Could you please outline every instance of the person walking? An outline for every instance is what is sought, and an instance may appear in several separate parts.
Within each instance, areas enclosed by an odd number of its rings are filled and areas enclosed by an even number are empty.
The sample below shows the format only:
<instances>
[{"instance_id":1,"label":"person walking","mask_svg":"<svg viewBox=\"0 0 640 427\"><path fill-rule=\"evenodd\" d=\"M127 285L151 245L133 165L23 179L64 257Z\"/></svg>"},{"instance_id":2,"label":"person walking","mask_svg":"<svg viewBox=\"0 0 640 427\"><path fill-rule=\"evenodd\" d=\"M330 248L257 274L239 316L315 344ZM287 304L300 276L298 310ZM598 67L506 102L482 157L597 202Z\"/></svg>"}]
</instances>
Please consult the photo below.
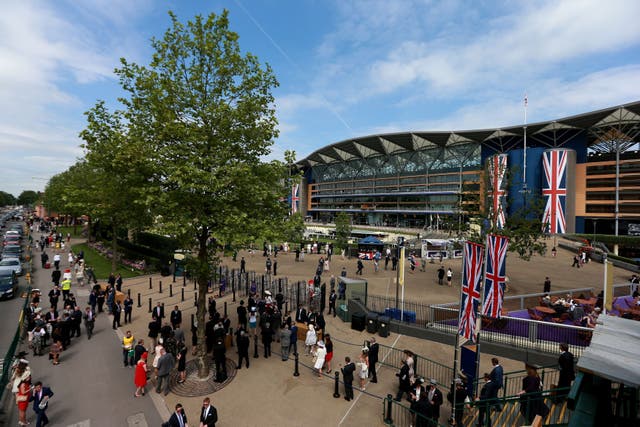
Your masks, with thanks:
<instances>
[{"instance_id":1,"label":"person walking","mask_svg":"<svg viewBox=\"0 0 640 427\"><path fill-rule=\"evenodd\" d=\"M289 356L289 349L291 342L291 332L287 325L284 322L281 326L280 333L281 355L282 361L287 361Z\"/></svg>"},{"instance_id":2,"label":"person walking","mask_svg":"<svg viewBox=\"0 0 640 427\"><path fill-rule=\"evenodd\" d=\"M368 378L369 370L368 348L364 347L359 357L359 366L360 364L359 379L360 387L361 391L365 391L365 382Z\"/></svg>"},{"instance_id":3,"label":"person walking","mask_svg":"<svg viewBox=\"0 0 640 427\"><path fill-rule=\"evenodd\" d=\"M452 285L452 279L453 273L451 268L448 268L446 275L447 277L447 284L450 288Z\"/></svg>"},{"instance_id":4,"label":"person walking","mask_svg":"<svg viewBox=\"0 0 640 427\"><path fill-rule=\"evenodd\" d=\"M158 360L157 372L157 376L156 393L164 392L165 396L169 394L169 376L175 365L175 361L173 355L165 350L164 348L160 348L160 357Z\"/></svg>"},{"instance_id":5,"label":"person walking","mask_svg":"<svg viewBox=\"0 0 640 427\"><path fill-rule=\"evenodd\" d=\"M175 406L175 410L167 422L168 426L166 427L187 427L187 417L184 411L183 407L181 403L177 403Z\"/></svg>"},{"instance_id":6,"label":"person walking","mask_svg":"<svg viewBox=\"0 0 640 427\"><path fill-rule=\"evenodd\" d=\"M544 282L543 293L547 294L550 293L551 289L551 282L549 278L550 277L546 277Z\"/></svg>"},{"instance_id":7,"label":"person walking","mask_svg":"<svg viewBox=\"0 0 640 427\"><path fill-rule=\"evenodd\" d=\"M491 427L491 413L492 407L496 404L498 389L495 383L491 379L490 374L486 373L484 375L485 384L482 387L479 398L475 399L482 402L479 406L479 410L478 425L484 427ZM486 421L484 420L486 415Z\"/></svg>"},{"instance_id":8,"label":"person walking","mask_svg":"<svg viewBox=\"0 0 640 427\"><path fill-rule=\"evenodd\" d=\"M371 377L371 383L377 383L376 363L378 362L379 354L379 345L376 341L375 337L371 337L370 341L369 350L369 377Z\"/></svg>"},{"instance_id":9,"label":"person walking","mask_svg":"<svg viewBox=\"0 0 640 427\"><path fill-rule=\"evenodd\" d=\"M317 336L313 324L309 324L305 339L305 354L310 355L313 347L317 342Z\"/></svg>"},{"instance_id":10,"label":"person walking","mask_svg":"<svg viewBox=\"0 0 640 427\"><path fill-rule=\"evenodd\" d=\"M186 378L186 365L187 351L187 347L184 340L178 340L177 343L177 369L179 376L177 383L181 384L185 382Z\"/></svg>"},{"instance_id":11,"label":"person walking","mask_svg":"<svg viewBox=\"0 0 640 427\"><path fill-rule=\"evenodd\" d=\"M575 378L574 361L574 355L569 351L569 347L567 343L561 343L560 346L561 353L558 360L559 370L559 377L557 387L560 388L566 388L570 387L572 382ZM568 391L563 391L562 394L568 394Z\"/></svg>"},{"instance_id":12,"label":"person walking","mask_svg":"<svg viewBox=\"0 0 640 427\"><path fill-rule=\"evenodd\" d=\"M48 401L54 394L51 388L43 386L42 381L37 381L34 385L33 390L33 394L29 397L29 401L33 401L33 409L36 414L36 427L43 427L47 424L49 424L49 420L46 414L46 411L48 407Z\"/></svg>"},{"instance_id":13,"label":"person walking","mask_svg":"<svg viewBox=\"0 0 640 427\"><path fill-rule=\"evenodd\" d=\"M128 295L127 296L123 302L124 310L124 322L125 324L133 322L132 321L132 311L134 302L132 298Z\"/></svg>"},{"instance_id":14,"label":"person walking","mask_svg":"<svg viewBox=\"0 0 640 427\"><path fill-rule=\"evenodd\" d=\"M357 268L356 275L362 275L364 266L362 262L362 260L358 259L357 264Z\"/></svg>"},{"instance_id":15,"label":"person walking","mask_svg":"<svg viewBox=\"0 0 640 427\"><path fill-rule=\"evenodd\" d=\"M340 368L342 373L345 391L344 399L348 401L352 400L354 398L353 387L354 372L356 368L354 364L349 357L345 357L345 366Z\"/></svg>"},{"instance_id":16,"label":"person walking","mask_svg":"<svg viewBox=\"0 0 640 427\"><path fill-rule=\"evenodd\" d=\"M315 348L314 355L315 362L314 363L314 370L317 372L318 378L322 378L322 369L324 365L326 356L326 350L325 345L323 341L318 341Z\"/></svg>"},{"instance_id":17,"label":"person walking","mask_svg":"<svg viewBox=\"0 0 640 427\"><path fill-rule=\"evenodd\" d=\"M125 332L126 333L122 340L122 346L123 362L125 367L129 366L129 365L133 366L133 350L135 339L130 330Z\"/></svg>"},{"instance_id":18,"label":"person walking","mask_svg":"<svg viewBox=\"0 0 640 427\"><path fill-rule=\"evenodd\" d=\"M443 280L445 275L445 271L443 266L440 266L437 273L438 281L438 283L441 287L443 284Z\"/></svg>"},{"instance_id":19,"label":"person walking","mask_svg":"<svg viewBox=\"0 0 640 427\"><path fill-rule=\"evenodd\" d=\"M122 304L119 302L117 302L113 304L111 311L113 316L112 327L114 329L116 329L121 326L121 315L123 308L122 309Z\"/></svg>"},{"instance_id":20,"label":"person walking","mask_svg":"<svg viewBox=\"0 0 640 427\"><path fill-rule=\"evenodd\" d=\"M491 360L493 367L490 373L490 378L493 384L496 388L496 390L500 390L503 386L503 367L499 363L499 359L494 356Z\"/></svg>"},{"instance_id":21,"label":"person walking","mask_svg":"<svg viewBox=\"0 0 640 427\"><path fill-rule=\"evenodd\" d=\"M249 348L250 342L249 337L246 331L241 330L239 335L237 339L238 357L238 361L237 368L238 370L242 368L242 360L244 359L246 364L246 368L249 368Z\"/></svg>"},{"instance_id":22,"label":"person walking","mask_svg":"<svg viewBox=\"0 0 640 427\"><path fill-rule=\"evenodd\" d=\"M336 305L337 295L334 289L333 288L330 292L329 299L329 307L328 314L331 314L333 311L333 317L336 317Z\"/></svg>"},{"instance_id":23,"label":"person walking","mask_svg":"<svg viewBox=\"0 0 640 427\"><path fill-rule=\"evenodd\" d=\"M298 353L297 349L298 333L298 328L296 324L292 323L290 326L290 341L289 352L293 352L294 355Z\"/></svg>"},{"instance_id":24,"label":"person walking","mask_svg":"<svg viewBox=\"0 0 640 427\"><path fill-rule=\"evenodd\" d=\"M136 390L133 397L140 397L145 395L145 389L147 382L147 370L148 372L147 363L148 353L144 352L136 363L134 377L134 383L136 387Z\"/></svg>"}]
</instances>

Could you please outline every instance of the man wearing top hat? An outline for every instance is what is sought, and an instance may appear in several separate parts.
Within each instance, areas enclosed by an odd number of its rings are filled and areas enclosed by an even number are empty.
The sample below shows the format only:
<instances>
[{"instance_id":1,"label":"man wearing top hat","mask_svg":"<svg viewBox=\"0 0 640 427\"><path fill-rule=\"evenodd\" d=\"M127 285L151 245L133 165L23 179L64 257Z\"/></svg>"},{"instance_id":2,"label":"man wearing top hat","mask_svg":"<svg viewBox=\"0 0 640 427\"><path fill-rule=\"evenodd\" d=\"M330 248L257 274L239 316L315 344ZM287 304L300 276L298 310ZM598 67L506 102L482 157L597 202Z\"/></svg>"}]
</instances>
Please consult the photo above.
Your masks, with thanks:
<instances>
[{"instance_id":1,"label":"man wearing top hat","mask_svg":"<svg viewBox=\"0 0 640 427\"><path fill-rule=\"evenodd\" d=\"M440 407L443 402L443 397L441 391L437 387L437 381L434 379L429 379L429 386L427 390L427 398L431 408L430 413L432 420L437 423L439 419L440 415Z\"/></svg>"}]
</instances>

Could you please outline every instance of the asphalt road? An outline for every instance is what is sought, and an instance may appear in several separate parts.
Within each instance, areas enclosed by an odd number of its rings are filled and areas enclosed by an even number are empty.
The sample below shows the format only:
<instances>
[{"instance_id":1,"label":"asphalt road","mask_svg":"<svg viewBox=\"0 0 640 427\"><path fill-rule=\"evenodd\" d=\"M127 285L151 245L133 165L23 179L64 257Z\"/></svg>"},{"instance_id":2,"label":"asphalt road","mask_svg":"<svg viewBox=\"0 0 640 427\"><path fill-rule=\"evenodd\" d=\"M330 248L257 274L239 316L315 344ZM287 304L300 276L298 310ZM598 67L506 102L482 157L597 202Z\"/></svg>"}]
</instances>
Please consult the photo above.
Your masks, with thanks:
<instances>
[{"instance_id":1,"label":"asphalt road","mask_svg":"<svg viewBox=\"0 0 640 427\"><path fill-rule=\"evenodd\" d=\"M163 422L152 399L158 400L151 385L147 385L147 396L140 398L134 398L134 368L124 368L122 360L121 342L116 332L111 327L111 318L105 314L100 314L97 318L93 337L88 341L83 324L81 337L72 338L70 347L60 355L60 365L52 365L47 356L26 356L31 364L33 382L42 381L44 385L51 387L55 394L51 401L47 414L53 425L75 427L158 426ZM42 290L43 311L48 309L48 300L46 296L50 289L50 270L35 268L33 286ZM89 291L88 286L78 289L75 285L72 289L82 309L87 305ZM27 415L33 425L36 416L30 407ZM68 267L66 251L62 257L61 269ZM11 425L17 425L17 411L14 411ZM34 258L39 262L40 251L34 251ZM52 259L51 249L48 253Z\"/></svg>"}]
</instances>

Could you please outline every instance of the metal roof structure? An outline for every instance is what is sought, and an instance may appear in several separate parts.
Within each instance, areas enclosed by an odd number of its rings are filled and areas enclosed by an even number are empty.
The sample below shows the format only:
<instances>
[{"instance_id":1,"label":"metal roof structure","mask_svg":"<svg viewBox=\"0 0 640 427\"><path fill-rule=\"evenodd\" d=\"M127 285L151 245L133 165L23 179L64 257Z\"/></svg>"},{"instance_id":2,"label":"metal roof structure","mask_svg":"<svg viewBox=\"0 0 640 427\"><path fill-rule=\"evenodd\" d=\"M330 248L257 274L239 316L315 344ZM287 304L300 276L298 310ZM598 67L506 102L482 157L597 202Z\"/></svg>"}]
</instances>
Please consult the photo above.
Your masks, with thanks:
<instances>
[{"instance_id":1,"label":"metal roof structure","mask_svg":"<svg viewBox=\"0 0 640 427\"><path fill-rule=\"evenodd\" d=\"M617 383L623 383L628 386L640 388L640 371L638 367L638 355L640 355L640 325L638 321L601 314L598 319L598 323L594 330L591 344L585 349L580 358L577 365L579 369L610 380Z\"/></svg>"},{"instance_id":2,"label":"metal roof structure","mask_svg":"<svg viewBox=\"0 0 640 427\"><path fill-rule=\"evenodd\" d=\"M595 151L606 152L611 149L611 141L622 141L627 149L636 144L640 135L640 100L632 103L617 106L556 120L502 128L475 130L449 131L419 131L371 135L346 140L329 145L317 150L296 163L300 167L312 167L319 164L330 164L387 155L446 147L454 150L457 146L463 151L468 151L470 145L480 144L500 153L520 147L526 130L528 146L559 147L586 132L587 136L587 145Z\"/></svg>"}]
</instances>

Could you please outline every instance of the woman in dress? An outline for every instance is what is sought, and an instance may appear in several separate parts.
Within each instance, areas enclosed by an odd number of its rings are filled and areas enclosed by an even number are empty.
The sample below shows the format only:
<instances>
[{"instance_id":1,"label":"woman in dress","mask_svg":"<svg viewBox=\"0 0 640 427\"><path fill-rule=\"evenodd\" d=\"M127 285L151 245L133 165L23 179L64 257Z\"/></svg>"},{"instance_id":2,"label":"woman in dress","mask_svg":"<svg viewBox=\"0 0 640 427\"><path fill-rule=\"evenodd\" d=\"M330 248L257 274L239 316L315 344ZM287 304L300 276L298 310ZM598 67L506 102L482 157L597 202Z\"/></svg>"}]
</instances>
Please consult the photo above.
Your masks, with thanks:
<instances>
[{"instance_id":1,"label":"woman in dress","mask_svg":"<svg viewBox=\"0 0 640 427\"><path fill-rule=\"evenodd\" d=\"M549 409L544 402L544 398L540 392L542 391L542 383L535 366L526 364L525 367L527 372L527 376L523 378L522 382L523 388L518 394L520 397L520 413L531 425L536 415L540 415L544 419L549 414Z\"/></svg>"},{"instance_id":2,"label":"woman in dress","mask_svg":"<svg viewBox=\"0 0 640 427\"><path fill-rule=\"evenodd\" d=\"M15 395L17 407L18 407L19 420L18 422L20 426L24 426L28 425L26 418L26 412L28 408L29 400L32 391L31 384L31 377L29 376L19 383L18 390Z\"/></svg>"},{"instance_id":3,"label":"woman in dress","mask_svg":"<svg viewBox=\"0 0 640 427\"><path fill-rule=\"evenodd\" d=\"M53 365L58 365L59 363L59 356L63 349L63 346L60 340L55 340L50 346L50 360L52 360Z\"/></svg>"},{"instance_id":4,"label":"woman in dress","mask_svg":"<svg viewBox=\"0 0 640 427\"><path fill-rule=\"evenodd\" d=\"M257 334L257 314L255 308L252 308L249 317L249 329L252 336L255 337Z\"/></svg>"},{"instance_id":5,"label":"woman in dress","mask_svg":"<svg viewBox=\"0 0 640 427\"><path fill-rule=\"evenodd\" d=\"M332 342L329 334L324 335L324 340L326 352L325 361L326 371L329 375L331 372L331 361L333 357L333 342Z\"/></svg>"},{"instance_id":6,"label":"woman in dress","mask_svg":"<svg viewBox=\"0 0 640 427\"><path fill-rule=\"evenodd\" d=\"M324 342L319 340L316 345L314 369L317 373L319 378L322 378L322 368L325 362L326 354L327 354Z\"/></svg>"},{"instance_id":7,"label":"woman in dress","mask_svg":"<svg viewBox=\"0 0 640 427\"><path fill-rule=\"evenodd\" d=\"M362 349L361 354L359 358L359 362L360 370L359 375L360 387L363 392L365 389L365 382L368 377L369 362L368 353L368 348L366 347Z\"/></svg>"},{"instance_id":8,"label":"woman in dress","mask_svg":"<svg viewBox=\"0 0 640 427\"><path fill-rule=\"evenodd\" d=\"M309 328L306 334L305 343L305 354L310 355L313 347L317 342L317 338L315 330L313 324L309 324L308 328Z\"/></svg>"},{"instance_id":9,"label":"woman in dress","mask_svg":"<svg viewBox=\"0 0 640 427\"><path fill-rule=\"evenodd\" d=\"M147 381L147 363L148 353L144 352L141 356L136 365L135 370L134 378L134 382L136 386L136 391L133 397L139 397L145 395L145 388Z\"/></svg>"},{"instance_id":10,"label":"woman in dress","mask_svg":"<svg viewBox=\"0 0 640 427\"><path fill-rule=\"evenodd\" d=\"M183 341L178 341L178 353L177 357L178 361L178 365L177 369L179 374L179 378L177 382L181 384L185 382L186 376L186 367L187 347Z\"/></svg>"}]
</instances>

